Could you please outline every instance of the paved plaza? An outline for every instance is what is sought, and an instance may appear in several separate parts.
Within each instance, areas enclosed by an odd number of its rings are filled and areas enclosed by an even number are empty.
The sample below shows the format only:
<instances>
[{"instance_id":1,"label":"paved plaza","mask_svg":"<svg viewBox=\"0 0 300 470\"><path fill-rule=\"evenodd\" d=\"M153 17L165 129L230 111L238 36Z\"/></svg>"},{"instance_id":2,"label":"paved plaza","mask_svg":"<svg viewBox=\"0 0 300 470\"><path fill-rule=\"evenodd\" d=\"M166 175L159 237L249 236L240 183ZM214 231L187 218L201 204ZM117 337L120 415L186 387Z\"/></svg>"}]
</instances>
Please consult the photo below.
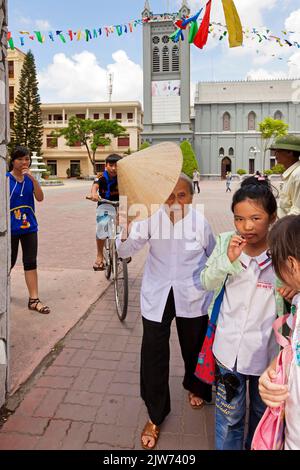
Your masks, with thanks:
<instances>
[{"instance_id":1,"label":"paved plaza","mask_svg":"<svg viewBox=\"0 0 300 470\"><path fill-rule=\"evenodd\" d=\"M45 200L38 208L38 219L40 224L39 261L40 297L51 306L51 314L43 316L27 311L26 304L27 297L22 269L20 263L12 274L11 335L11 365L12 391L18 390L8 401L7 406L12 412L0 430L0 449L140 449L140 432L147 418L146 410L139 396L139 366L142 329L139 304L139 293L146 251L141 252L129 265L130 286L129 291L129 309L126 321L121 324L115 312L113 286L106 281L102 272L92 272L95 251L94 228L95 206L84 198L90 187L90 182L76 181L67 182L65 187L45 188ZM162 427L157 449L197 450L214 448L214 403L194 411L188 404L187 393L181 385L183 369L176 329L173 328L171 339L170 383L172 410ZM225 182L203 181L201 185L201 194L195 196L194 201L204 204L204 213L216 234L233 228L230 208L232 193L225 193ZM233 182L232 191L239 183Z\"/></svg>"}]
</instances>

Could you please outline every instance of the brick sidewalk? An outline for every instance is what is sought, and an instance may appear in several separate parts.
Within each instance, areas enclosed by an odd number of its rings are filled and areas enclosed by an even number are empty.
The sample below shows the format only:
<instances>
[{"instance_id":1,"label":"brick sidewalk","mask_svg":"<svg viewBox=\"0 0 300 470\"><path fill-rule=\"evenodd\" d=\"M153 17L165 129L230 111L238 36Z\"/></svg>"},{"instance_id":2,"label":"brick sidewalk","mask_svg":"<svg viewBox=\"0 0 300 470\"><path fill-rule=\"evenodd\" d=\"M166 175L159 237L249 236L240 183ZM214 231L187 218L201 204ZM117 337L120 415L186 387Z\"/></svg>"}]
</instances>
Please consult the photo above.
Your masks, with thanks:
<instances>
[{"instance_id":1,"label":"brick sidewalk","mask_svg":"<svg viewBox=\"0 0 300 470\"><path fill-rule=\"evenodd\" d=\"M129 312L126 320L122 325L118 320L115 310L112 285L88 313L69 333L62 342L62 351L49 357L46 363L26 387L28 391L0 430L0 449L140 449L140 432L147 419L147 413L139 394L139 366L142 325L140 320L139 293L146 251L142 251L129 265L130 280ZM207 405L201 411L191 409L187 400L187 392L181 387L183 366L176 332L173 328L171 338L170 384L171 393L172 411L161 428L161 435L156 449L175 449L182 450L213 449L213 425L214 405ZM201 186L202 191L200 200L205 202L205 214L216 232L230 229L232 225L229 208L231 197L224 194L223 186L204 182Z\"/></svg>"}]
</instances>

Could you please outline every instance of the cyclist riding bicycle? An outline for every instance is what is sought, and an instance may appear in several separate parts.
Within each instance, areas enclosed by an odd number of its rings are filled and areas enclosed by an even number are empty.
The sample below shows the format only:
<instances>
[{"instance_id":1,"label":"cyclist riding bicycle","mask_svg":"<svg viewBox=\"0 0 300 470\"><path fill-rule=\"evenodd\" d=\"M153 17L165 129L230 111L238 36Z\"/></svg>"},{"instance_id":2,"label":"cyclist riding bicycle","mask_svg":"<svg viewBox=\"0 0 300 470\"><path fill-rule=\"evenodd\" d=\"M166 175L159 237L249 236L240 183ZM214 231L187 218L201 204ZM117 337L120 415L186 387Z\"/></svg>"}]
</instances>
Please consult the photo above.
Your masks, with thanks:
<instances>
[{"instance_id":1,"label":"cyclist riding bicycle","mask_svg":"<svg viewBox=\"0 0 300 470\"><path fill-rule=\"evenodd\" d=\"M112 234L112 219L116 217L116 211L114 207L108 203L99 201L99 197L111 201L118 201L119 199L118 183L117 178L117 163L122 157L116 154L110 154L105 161L105 171L96 178L92 186L91 194L92 200L98 202L98 206L96 212L96 217L97 221L96 228L96 234L97 256L93 268L96 271L101 271L105 269L105 265L103 259L103 251L106 238L111 238Z\"/></svg>"}]
</instances>

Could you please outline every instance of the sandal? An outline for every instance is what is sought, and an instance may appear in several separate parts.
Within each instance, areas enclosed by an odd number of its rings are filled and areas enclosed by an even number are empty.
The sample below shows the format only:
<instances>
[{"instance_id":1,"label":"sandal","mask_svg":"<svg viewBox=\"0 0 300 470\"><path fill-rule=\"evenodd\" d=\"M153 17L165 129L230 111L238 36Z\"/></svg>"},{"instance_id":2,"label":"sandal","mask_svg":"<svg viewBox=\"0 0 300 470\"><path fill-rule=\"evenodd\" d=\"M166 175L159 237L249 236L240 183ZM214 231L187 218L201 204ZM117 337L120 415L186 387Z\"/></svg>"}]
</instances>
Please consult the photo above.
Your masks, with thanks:
<instances>
[{"instance_id":1,"label":"sandal","mask_svg":"<svg viewBox=\"0 0 300 470\"><path fill-rule=\"evenodd\" d=\"M34 298L29 298L28 305L28 309L31 310L39 312L37 313L45 314L49 314L50 312L50 308L47 306L42 304L42 303L39 298L32 299Z\"/></svg>"},{"instance_id":2,"label":"sandal","mask_svg":"<svg viewBox=\"0 0 300 470\"><path fill-rule=\"evenodd\" d=\"M205 404L205 401L199 397L194 394L190 392L188 394L189 405L190 403L191 408L200 410ZM192 400L195 400L197 398L203 401L200 402L202 403L197 404L192 402Z\"/></svg>"},{"instance_id":3,"label":"sandal","mask_svg":"<svg viewBox=\"0 0 300 470\"><path fill-rule=\"evenodd\" d=\"M93 266L94 271L101 271L105 270L105 266L104 262L95 262Z\"/></svg>"},{"instance_id":4,"label":"sandal","mask_svg":"<svg viewBox=\"0 0 300 470\"><path fill-rule=\"evenodd\" d=\"M141 435L141 444L143 448L144 449L149 450L153 450L156 446L160 431L159 427L152 423L153 422L148 421L144 427L144 428ZM150 444L144 444L143 439L143 437L147 437L153 439L154 441L154 445L152 446L147 445Z\"/></svg>"}]
</instances>

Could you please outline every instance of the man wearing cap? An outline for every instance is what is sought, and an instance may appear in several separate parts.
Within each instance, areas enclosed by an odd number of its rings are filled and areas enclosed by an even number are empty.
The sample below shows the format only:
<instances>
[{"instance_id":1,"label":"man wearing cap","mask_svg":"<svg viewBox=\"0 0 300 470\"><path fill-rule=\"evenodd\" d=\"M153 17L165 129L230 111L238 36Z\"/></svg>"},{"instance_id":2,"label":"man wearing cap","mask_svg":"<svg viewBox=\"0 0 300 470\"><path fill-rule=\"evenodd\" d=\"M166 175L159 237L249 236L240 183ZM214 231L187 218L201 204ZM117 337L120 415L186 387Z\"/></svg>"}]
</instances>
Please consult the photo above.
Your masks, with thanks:
<instances>
[{"instance_id":1,"label":"man wearing cap","mask_svg":"<svg viewBox=\"0 0 300 470\"><path fill-rule=\"evenodd\" d=\"M131 223L128 239L123 230L117 242L118 253L123 259L131 256L148 243L150 247L145 267L141 290L141 309L143 325L140 378L141 396L147 408L149 418L141 434L141 444L144 449L153 449L159 436L160 426L170 411L169 369L170 351L169 343L171 323L175 317L181 352L185 367L183 386L188 392L188 402L193 409L200 409L204 404L204 400L211 401L211 386L199 381L194 374L198 357L206 332L208 319L207 308L211 300L211 294L203 290L200 283L200 274L215 245L215 240L209 224L200 212L192 207L193 183L186 175L181 174L177 183L165 203L148 219ZM159 178L155 173L152 185L148 174L148 186L155 189L156 195L159 191ZM142 165L144 157L139 157ZM158 164L156 173L160 172Z\"/></svg>"},{"instance_id":2,"label":"man wearing cap","mask_svg":"<svg viewBox=\"0 0 300 470\"><path fill-rule=\"evenodd\" d=\"M300 137L290 134L276 139L275 143L270 146L270 149L274 150L276 158L278 164L282 164L285 168L285 171L282 176L283 180L283 186L280 192L278 204L278 217L281 218L287 215L300 215L300 163L299 159L300 153Z\"/></svg>"},{"instance_id":3,"label":"man wearing cap","mask_svg":"<svg viewBox=\"0 0 300 470\"><path fill-rule=\"evenodd\" d=\"M96 234L97 256L96 260L93 266L94 271L100 271L106 269L103 260L103 250L106 238L110 236L110 218L115 216L115 209L109 204L99 201L99 197L112 201L119 201L119 196L117 174L117 163L122 157L116 154L110 154L105 161L105 171L99 175L93 184L91 194L93 201L98 202L97 213L97 229Z\"/></svg>"}]
</instances>

